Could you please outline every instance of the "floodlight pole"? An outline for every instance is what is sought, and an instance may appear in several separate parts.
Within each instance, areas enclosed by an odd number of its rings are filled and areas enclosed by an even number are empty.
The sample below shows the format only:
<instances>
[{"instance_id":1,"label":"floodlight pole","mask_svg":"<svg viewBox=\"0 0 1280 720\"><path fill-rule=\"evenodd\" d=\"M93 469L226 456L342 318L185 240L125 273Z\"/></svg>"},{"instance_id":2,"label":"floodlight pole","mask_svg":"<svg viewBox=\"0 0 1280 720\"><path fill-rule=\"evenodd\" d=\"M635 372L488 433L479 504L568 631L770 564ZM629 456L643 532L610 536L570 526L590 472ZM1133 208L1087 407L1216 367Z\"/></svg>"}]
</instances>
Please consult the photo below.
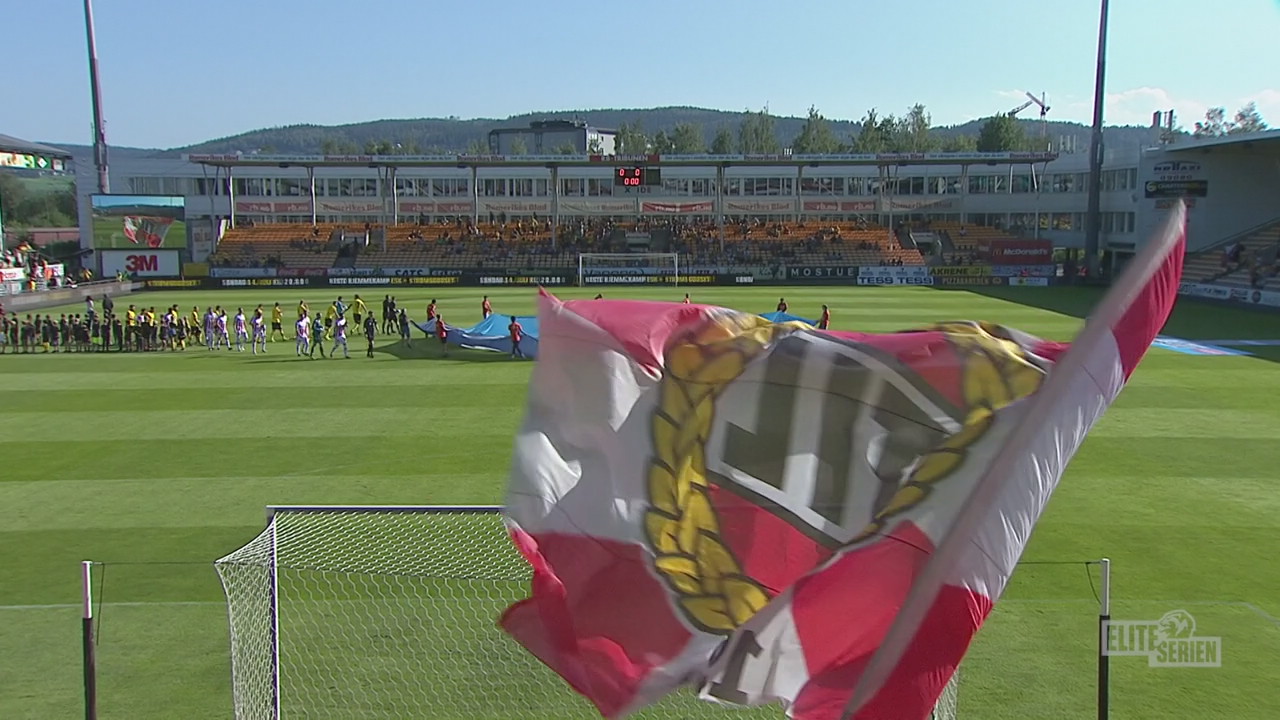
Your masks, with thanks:
<instances>
[{"instance_id":1,"label":"floodlight pole","mask_svg":"<svg viewBox=\"0 0 1280 720\"><path fill-rule=\"evenodd\" d=\"M1110 620L1110 592L1111 588L1110 575L1110 558L1103 558L1099 561L1100 569L1099 649L1098 661L1097 714L1098 720L1107 720L1109 713L1109 665L1108 642L1108 628Z\"/></svg>"},{"instance_id":2,"label":"floodlight pole","mask_svg":"<svg viewBox=\"0 0 1280 720\"><path fill-rule=\"evenodd\" d=\"M110 193L109 185L108 154L102 110L95 33L92 9L92 0L84 0L84 10L88 50L89 72L93 117L94 137L94 155L97 172L97 189L100 194Z\"/></svg>"},{"instance_id":3,"label":"floodlight pole","mask_svg":"<svg viewBox=\"0 0 1280 720\"><path fill-rule=\"evenodd\" d=\"M1095 87L1090 150L1090 162L1088 180L1088 200L1086 217L1085 264L1090 278L1096 277L1099 271L1099 257L1101 221L1100 214L1101 173L1104 149L1103 142L1103 115L1105 95L1105 74L1107 33L1109 9L1109 0L1101 0L1099 32L1095 73Z\"/></svg>"},{"instance_id":4,"label":"floodlight pole","mask_svg":"<svg viewBox=\"0 0 1280 720\"><path fill-rule=\"evenodd\" d=\"M92 561L82 561L82 644L84 700L84 715L86 720L97 720L96 694L96 662L93 632L92 573Z\"/></svg>"}]
</instances>

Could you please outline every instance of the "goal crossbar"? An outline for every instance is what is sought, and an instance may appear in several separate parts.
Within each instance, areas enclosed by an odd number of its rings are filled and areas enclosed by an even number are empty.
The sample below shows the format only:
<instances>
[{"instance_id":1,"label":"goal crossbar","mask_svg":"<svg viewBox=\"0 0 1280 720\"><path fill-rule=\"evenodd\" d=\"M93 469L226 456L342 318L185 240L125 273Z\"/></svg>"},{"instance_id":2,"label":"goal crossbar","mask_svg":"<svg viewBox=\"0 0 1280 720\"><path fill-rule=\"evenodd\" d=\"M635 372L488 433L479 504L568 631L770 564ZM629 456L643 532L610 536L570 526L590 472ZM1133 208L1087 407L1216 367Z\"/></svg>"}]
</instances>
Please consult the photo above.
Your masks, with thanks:
<instances>
[{"instance_id":1,"label":"goal crossbar","mask_svg":"<svg viewBox=\"0 0 1280 720\"><path fill-rule=\"evenodd\" d=\"M667 252L638 252L634 253L579 253L578 258L578 286L600 285L667 283L665 277L670 277L670 284L678 286L680 273L679 253ZM663 264L643 265L634 265L648 261L663 261ZM670 269L669 276L663 271Z\"/></svg>"}]
</instances>

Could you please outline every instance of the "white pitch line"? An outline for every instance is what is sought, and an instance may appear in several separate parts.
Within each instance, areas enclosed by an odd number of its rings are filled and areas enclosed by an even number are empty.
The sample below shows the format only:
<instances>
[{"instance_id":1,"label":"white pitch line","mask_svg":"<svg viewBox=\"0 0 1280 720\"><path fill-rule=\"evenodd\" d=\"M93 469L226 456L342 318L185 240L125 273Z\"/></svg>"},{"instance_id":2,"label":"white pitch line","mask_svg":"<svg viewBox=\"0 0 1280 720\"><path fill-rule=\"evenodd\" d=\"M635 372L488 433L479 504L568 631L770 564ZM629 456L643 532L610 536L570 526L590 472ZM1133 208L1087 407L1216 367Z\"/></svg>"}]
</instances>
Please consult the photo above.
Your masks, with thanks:
<instances>
[{"instance_id":1,"label":"white pitch line","mask_svg":"<svg viewBox=\"0 0 1280 720\"><path fill-rule=\"evenodd\" d=\"M1159 604L1171 607L1237 607L1246 609L1280 629L1280 619L1251 603L1243 601L1202 601L1128 598L1119 600L1120 604L1127 603ZM94 607L139 607L162 606L184 607L225 606L226 601L128 601L124 602L104 602ZM1042 605L1067 604L1097 604L1096 600L1085 598L1065 599L1027 598L1001 600L997 605L1016 604L1038 604ZM80 603L0 605L0 611L68 610L82 608Z\"/></svg>"}]
</instances>

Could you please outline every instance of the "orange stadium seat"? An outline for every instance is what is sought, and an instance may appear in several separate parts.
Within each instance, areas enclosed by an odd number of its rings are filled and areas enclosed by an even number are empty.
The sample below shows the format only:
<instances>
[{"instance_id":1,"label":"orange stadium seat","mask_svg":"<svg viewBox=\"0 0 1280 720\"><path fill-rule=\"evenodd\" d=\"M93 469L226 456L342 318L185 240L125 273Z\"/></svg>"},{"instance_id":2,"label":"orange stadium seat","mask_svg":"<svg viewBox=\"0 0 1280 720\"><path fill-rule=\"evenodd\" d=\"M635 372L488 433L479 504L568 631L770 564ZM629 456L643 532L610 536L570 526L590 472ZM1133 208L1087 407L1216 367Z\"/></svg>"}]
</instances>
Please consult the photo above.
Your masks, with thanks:
<instances>
[{"instance_id":1,"label":"orange stadium seat","mask_svg":"<svg viewBox=\"0 0 1280 720\"><path fill-rule=\"evenodd\" d=\"M481 223L472 228L455 224L422 226L402 225L385 227L386 249L374 242L353 261L356 268L503 268L513 270L571 269L577 266L577 252L609 251L586 240L557 247L546 224L515 221L504 224ZM920 252L902 248L887 228L867 224L836 223L816 225L753 226L744 238L736 225L725 226L725 251L721 253L718 232L710 226L681 229L682 265L740 264L876 265L924 265ZM313 268L332 267L339 254L326 246L330 233L343 225L273 224L230 229L226 231L210 261L215 266Z\"/></svg>"}]
</instances>

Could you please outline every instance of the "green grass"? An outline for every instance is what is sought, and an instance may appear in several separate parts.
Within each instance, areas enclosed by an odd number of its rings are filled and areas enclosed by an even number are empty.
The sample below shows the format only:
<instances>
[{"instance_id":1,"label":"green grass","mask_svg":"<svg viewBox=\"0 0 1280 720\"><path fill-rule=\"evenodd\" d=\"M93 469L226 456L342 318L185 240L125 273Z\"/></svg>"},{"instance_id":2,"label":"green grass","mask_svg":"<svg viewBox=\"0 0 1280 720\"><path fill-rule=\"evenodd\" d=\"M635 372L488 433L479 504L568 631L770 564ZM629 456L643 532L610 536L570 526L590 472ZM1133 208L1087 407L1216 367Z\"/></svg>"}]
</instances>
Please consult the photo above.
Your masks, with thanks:
<instances>
[{"instance_id":1,"label":"green grass","mask_svg":"<svg viewBox=\"0 0 1280 720\"><path fill-rule=\"evenodd\" d=\"M267 358L195 350L169 354L0 356L0 718L42 720L79 714L78 561L105 561L99 648L101 718L225 718L231 715L226 612L212 561L243 545L263 529L265 504L443 504L500 502L531 366L465 350L442 360L436 343L417 342L408 353L383 344L374 360L308 361L294 360L291 343L274 343ZM962 670L961 718L1093 718L1097 604L1085 566L1030 563L1113 558L1115 619L1154 620L1172 609L1186 609L1197 619L1197 634L1224 638L1220 669L1152 669L1143 658L1113 658L1112 718L1280 718L1271 675L1280 658L1280 575L1273 570L1280 502L1273 478L1280 459L1280 348L1254 348L1264 357L1195 357L1155 349L1081 450L1047 510L1009 590L980 634ZM1056 339L1071 338L1098 293L1072 289L996 289L980 292L915 288L694 288L694 300L763 312L785 294L794 313L813 316L827 302L838 328L886 332L944 319L987 319ZM547 707L576 707L528 658L507 684L487 660L510 646L490 633L431 657L428 668L457 667L432 689L467 683L506 692L517 707L503 716L548 717ZM1280 338L1280 316L1187 303L1179 307L1167 333L1180 338ZM144 294L123 303L248 306L279 301L290 320L299 296L317 304L334 290ZM480 288L402 292L400 299L419 318L432 295L453 324L478 320ZM493 290L490 297L500 313L532 313L535 295L527 290ZM388 679L376 669L386 655L361 659L361 688ZM683 292L614 288L606 295L676 300ZM493 613L522 591L511 583L493 590ZM387 652L406 652L402 628L386 628ZM561 294L590 298L594 289Z\"/></svg>"}]
</instances>

